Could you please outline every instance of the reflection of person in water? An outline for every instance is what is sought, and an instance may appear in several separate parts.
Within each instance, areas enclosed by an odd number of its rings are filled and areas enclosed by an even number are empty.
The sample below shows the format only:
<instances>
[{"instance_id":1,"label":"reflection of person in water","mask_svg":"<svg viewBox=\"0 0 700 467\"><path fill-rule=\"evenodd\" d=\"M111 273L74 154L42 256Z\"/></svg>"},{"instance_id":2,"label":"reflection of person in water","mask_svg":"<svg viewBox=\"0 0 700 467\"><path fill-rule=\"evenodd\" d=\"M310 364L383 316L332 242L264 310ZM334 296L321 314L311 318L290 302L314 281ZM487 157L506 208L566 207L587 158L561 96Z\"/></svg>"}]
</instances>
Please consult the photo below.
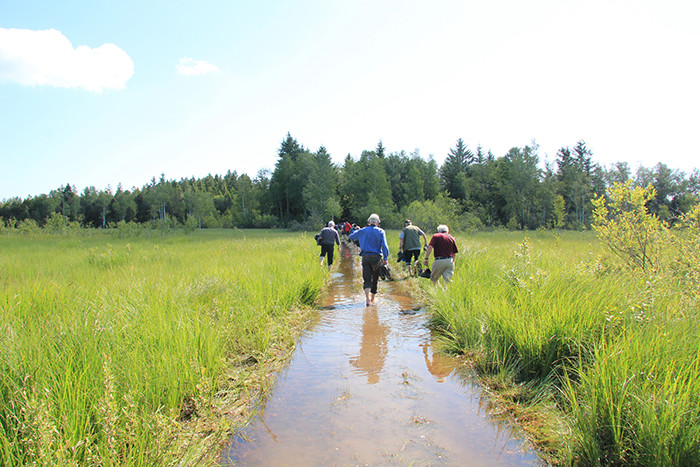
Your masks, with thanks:
<instances>
[{"instance_id":1,"label":"reflection of person in water","mask_svg":"<svg viewBox=\"0 0 700 467\"><path fill-rule=\"evenodd\" d=\"M388 326L384 325L379 322L377 311L375 307L366 309L363 317L362 338L359 356L350 358L350 363L356 368L367 375L367 380L369 384L374 384L378 382L382 371L387 353L387 346Z\"/></svg>"},{"instance_id":2,"label":"reflection of person in water","mask_svg":"<svg viewBox=\"0 0 700 467\"><path fill-rule=\"evenodd\" d=\"M442 355L433 352L431 361L428 355L429 342L423 342L420 346L422 347L426 366L429 372L436 377L437 382L441 383L445 381L446 377L452 373L454 366L450 359Z\"/></svg>"}]
</instances>

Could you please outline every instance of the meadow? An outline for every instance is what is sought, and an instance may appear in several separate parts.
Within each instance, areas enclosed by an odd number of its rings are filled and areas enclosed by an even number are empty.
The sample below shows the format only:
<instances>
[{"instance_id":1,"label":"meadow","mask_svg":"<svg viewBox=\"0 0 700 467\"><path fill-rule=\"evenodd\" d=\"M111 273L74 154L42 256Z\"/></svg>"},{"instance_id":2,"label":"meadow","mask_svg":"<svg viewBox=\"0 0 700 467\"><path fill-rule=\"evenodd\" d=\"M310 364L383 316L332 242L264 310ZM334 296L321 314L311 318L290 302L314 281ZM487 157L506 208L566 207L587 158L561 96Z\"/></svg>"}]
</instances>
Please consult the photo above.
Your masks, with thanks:
<instances>
[{"instance_id":1,"label":"meadow","mask_svg":"<svg viewBox=\"0 0 700 467\"><path fill-rule=\"evenodd\" d=\"M519 422L550 463L570 465L698 465L700 461L700 342L697 323L700 300L697 279L700 263L686 263L687 268L630 269L610 255L593 232L532 231L457 235L459 253L453 283L447 287L422 284L431 310L433 327L441 331L444 350L469 356L492 396L492 413L501 412ZM669 263L692 256L692 251L680 252L667 248L659 253Z\"/></svg>"},{"instance_id":2,"label":"meadow","mask_svg":"<svg viewBox=\"0 0 700 467\"><path fill-rule=\"evenodd\" d=\"M0 234L0 465L185 465L215 463L218 449L230 433L244 424L274 378L272 373L285 363L300 333L314 317L313 306L327 280L326 267L318 267L318 250L311 234L275 231L205 230L188 234L152 231L126 232L77 229L67 233L13 232ZM565 465L696 465L700 456L700 345L697 322L700 299L697 249L678 250L669 242L657 251L668 267L635 270L614 257L594 232L541 231L455 234L460 249L453 282L447 286L414 277L402 283L424 297L445 351L468 356L490 395L490 410L520 424L548 462ZM387 232L394 259L398 232Z\"/></svg>"},{"instance_id":3,"label":"meadow","mask_svg":"<svg viewBox=\"0 0 700 467\"><path fill-rule=\"evenodd\" d=\"M191 235L175 234L123 237L108 231L84 230L62 235L34 233L0 235L0 465L187 465L213 462L222 442L236 423L244 423L258 394L270 384L272 371L284 361L311 315L310 306L323 288L326 275L317 265L315 245L310 235L265 231L198 231Z\"/></svg>"}]
</instances>

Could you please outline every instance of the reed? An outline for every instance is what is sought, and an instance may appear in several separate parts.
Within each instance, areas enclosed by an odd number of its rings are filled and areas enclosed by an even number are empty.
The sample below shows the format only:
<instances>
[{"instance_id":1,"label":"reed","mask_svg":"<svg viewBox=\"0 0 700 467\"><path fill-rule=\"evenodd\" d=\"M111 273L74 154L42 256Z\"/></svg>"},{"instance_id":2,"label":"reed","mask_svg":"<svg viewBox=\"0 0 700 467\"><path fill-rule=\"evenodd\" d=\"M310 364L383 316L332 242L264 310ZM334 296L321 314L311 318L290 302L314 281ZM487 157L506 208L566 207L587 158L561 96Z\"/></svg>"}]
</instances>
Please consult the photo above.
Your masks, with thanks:
<instances>
[{"instance_id":1,"label":"reed","mask_svg":"<svg viewBox=\"0 0 700 467\"><path fill-rule=\"evenodd\" d=\"M247 395L256 379L235 367L253 364L261 375L268 371L264 363L278 358L280 352L294 344L294 330L305 318L296 311L314 302L327 277L317 265L315 248L309 234L237 231L203 231L189 236L123 238L107 233L84 236L0 236L0 308L0 465L54 464L149 465L203 462L223 436L228 426L218 400L224 392L233 400Z\"/></svg>"},{"instance_id":2,"label":"reed","mask_svg":"<svg viewBox=\"0 0 700 467\"><path fill-rule=\"evenodd\" d=\"M698 297L682 274L653 274L630 271L607 262L593 233L502 233L457 236L460 249L453 282L449 286L422 284L429 298L433 325L442 331L447 350L471 355L480 373L486 377L507 371L512 384L531 388L525 399L521 394L512 403L524 405L548 401L549 407L556 407L557 419L546 422L559 429L559 440L547 447L558 451L546 460L561 463L648 465L696 465L700 456L700 439L697 424L700 408L700 338L697 331Z\"/></svg>"}]
</instances>

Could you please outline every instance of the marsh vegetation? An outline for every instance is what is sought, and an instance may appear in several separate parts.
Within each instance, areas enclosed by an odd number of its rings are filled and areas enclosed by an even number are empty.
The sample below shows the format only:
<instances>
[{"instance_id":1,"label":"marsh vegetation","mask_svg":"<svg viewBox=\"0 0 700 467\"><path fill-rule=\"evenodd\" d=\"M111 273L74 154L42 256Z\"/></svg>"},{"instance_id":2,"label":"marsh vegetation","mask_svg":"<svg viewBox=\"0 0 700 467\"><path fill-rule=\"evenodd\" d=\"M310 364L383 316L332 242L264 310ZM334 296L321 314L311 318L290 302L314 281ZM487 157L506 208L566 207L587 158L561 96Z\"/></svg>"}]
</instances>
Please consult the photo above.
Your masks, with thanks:
<instances>
[{"instance_id":1,"label":"marsh vegetation","mask_svg":"<svg viewBox=\"0 0 700 467\"><path fill-rule=\"evenodd\" d=\"M241 427L251 414L250 406L273 380L273 370L288 358L329 276L319 267L312 235L275 231L198 231L189 235L161 232L133 236L115 231L75 230L58 232L6 229L0 239L0 463L4 465L156 465L216 462L217 449L231 432ZM444 350L469 356L494 401L493 408L522 425L546 461L559 464L694 465L700 457L700 339L697 322L700 293L700 208L696 207L668 228L641 208L652 193L621 185L596 202L594 232L535 231L458 234L459 251L453 283L446 287L415 278L429 307L433 327L441 333Z\"/></svg>"},{"instance_id":2,"label":"marsh vegetation","mask_svg":"<svg viewBox=\"0 0 700 467\"><path fill-rule=\"evenodd\" d=\"M547 232L480 234L459 237L462 253L452 285L446 289L427 288L434 326L442 331L446 349L469 355L503 410L517 419L526 428L548 462L568 464L697 465L700 453L700 350L697 321L700 302L698 246L700 242L700 207L679 219L671 230L643 209L653 190L620 185L607 198L596 201L596 233Z\"/></svg>"},{"instance_id":3,"label":"marsh vegetation","mask_svg":"<svg viewBox=\"0 0 700 467\"><path fill-rule=\"evenodd\" d=\"M307 319L304 308L314 302L325 280L322 271L307 267L313 248L303 235L264 231L204 231L192 236L174 235L124 238L93 231L60 235L38 234L0 236L0 309L0 465L163 465L201 462L212 457L252 395L269 384L271 369L293 349L296 333Z\"/></svg>"}]
</instances>

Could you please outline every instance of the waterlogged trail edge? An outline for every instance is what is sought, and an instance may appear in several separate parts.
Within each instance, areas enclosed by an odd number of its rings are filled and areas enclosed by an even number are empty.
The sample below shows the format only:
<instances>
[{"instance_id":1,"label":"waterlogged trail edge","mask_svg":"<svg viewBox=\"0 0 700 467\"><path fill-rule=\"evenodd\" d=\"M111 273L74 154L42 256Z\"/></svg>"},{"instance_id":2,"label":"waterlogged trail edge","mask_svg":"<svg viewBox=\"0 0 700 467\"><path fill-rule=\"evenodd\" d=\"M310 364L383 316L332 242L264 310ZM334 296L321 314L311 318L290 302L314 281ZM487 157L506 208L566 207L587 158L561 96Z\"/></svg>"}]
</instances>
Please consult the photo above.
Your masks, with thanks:
<instances>
[{"instance_id":1,"label":"waterlogged trail edge","mask_svg":"<svg viewBox=\"0 0 700 467\"><path fill-rule=\"evenodd\" d=\"M468 372L453 359L433 353L426 314L391 282L380 283L380 300L375 306L365 307L360 284L361 269L354 255L344 255L333 274L319 322L302 336L287 368L280 373L262 411L242 433L237 434L221 455L223 465L540 465L538 457L507 425L490 420L482 403L481 390Z\"/></svg>"}]
</instances>

